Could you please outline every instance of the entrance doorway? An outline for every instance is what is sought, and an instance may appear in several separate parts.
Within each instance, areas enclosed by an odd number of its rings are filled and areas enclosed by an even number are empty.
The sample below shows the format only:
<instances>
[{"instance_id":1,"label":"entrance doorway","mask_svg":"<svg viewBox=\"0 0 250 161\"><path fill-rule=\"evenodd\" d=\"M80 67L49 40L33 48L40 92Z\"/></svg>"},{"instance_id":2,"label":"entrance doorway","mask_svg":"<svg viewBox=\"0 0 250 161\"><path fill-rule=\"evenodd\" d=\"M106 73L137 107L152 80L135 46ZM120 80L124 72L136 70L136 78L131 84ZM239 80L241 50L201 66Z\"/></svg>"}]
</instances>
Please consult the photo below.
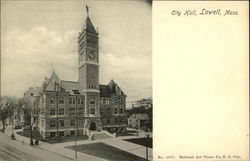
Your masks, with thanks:
<instances>
[{"instance_id":1,"label":"entrance doorway","mask_svg":"<svg viewBox=\"0 0 250 161\"><path fill-rule=\"evenodd\" d=\"M96 130L96 124L93 122L91 122L89 130Z\"/></svg>"}]
</instances>

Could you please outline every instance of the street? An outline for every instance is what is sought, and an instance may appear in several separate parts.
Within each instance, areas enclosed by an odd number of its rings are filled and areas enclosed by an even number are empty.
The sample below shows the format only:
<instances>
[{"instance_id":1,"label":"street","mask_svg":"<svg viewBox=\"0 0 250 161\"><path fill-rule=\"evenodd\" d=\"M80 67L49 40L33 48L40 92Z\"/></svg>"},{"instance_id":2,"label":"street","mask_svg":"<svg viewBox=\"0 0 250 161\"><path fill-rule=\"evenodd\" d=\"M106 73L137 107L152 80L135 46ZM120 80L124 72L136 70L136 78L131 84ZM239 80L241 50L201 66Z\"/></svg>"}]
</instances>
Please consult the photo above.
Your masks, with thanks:
<instances>
[{"instance_id":1,"label":"street","mask_svg":"<svg viewBox=\"0 0 250 161\"><path fill-rule=\"evenodd\" d=\"M41 149L37 147L33 147L26 143L24 143L20 141L15 140L11 140L10 137L3 133L0 133L0 160L3 161L34 161L32 160L41 161L69 161L73 159L69 158L68 158L62 155L61 155L51 152Z\"/></svg>"}]
</instances>

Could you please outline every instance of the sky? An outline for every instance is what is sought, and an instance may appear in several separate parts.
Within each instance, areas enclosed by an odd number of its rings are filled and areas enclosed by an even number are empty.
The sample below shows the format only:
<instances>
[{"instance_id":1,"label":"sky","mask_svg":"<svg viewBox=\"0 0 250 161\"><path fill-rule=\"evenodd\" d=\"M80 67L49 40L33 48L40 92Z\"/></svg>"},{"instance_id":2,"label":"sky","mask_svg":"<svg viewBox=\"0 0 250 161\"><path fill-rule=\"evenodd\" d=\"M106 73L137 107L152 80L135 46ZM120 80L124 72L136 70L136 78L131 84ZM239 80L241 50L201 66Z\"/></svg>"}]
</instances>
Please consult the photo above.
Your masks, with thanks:
<instances>
[{"instance_id":1,"label":"sky","mask_svg":"<svg viewBox=\"0 0 250 161\"><path fill-rule=\"evenodd\" d=\"M107 84L112 78L120 86L127 96L127 102L150 97L152 96L152 21L151 4L146 1L104 1L5 1L1 1L1 94L11 96L22 97L24 92L31 86L40 86L45 76L50 77L53 68L62 80L78 81L77 56L77 37L83 25L86 15L85 4L90 5L90 17L94 26L98 29L99 35L100 51L100 84Z\"/></svg>"}]
</instances>

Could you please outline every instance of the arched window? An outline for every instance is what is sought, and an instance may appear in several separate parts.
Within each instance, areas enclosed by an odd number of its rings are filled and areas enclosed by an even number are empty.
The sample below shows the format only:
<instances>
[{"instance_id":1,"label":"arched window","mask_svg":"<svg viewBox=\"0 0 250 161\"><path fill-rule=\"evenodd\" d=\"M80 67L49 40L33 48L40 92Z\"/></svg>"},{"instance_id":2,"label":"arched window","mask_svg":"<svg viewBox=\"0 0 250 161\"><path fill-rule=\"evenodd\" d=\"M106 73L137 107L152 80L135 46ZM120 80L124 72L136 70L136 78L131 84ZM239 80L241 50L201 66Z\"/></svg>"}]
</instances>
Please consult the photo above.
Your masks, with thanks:
<instances>
[{"instance_id":1,"label":"arched window","mask_svg":"<svg viewBox=\"0 0 250 161\"><path fill-rule=\"evenodd\" d=\"M50 104L54 104L55 99L56 98L52 97L50 99Z\"/></svg>"},{"instance_id":2,"label":"arched window","mask_svg":"<svg viewBox=\"0 0 250 161\"><path fill-rule=\"evenodd\" d=\"M59 104L64 104L64 99L65 98L61 97L59 99Z\"/></svg>"},{"instance_id":3,"label":"arched window","mask_svg":"<svg viewBox=\"0 0 250 161\"><path fill-rule=\"evenodd\" d=\"M92 100L90 100L90 104L93 105L95 104L95 102L92 98Z\"/></svg>"}]
</instances>

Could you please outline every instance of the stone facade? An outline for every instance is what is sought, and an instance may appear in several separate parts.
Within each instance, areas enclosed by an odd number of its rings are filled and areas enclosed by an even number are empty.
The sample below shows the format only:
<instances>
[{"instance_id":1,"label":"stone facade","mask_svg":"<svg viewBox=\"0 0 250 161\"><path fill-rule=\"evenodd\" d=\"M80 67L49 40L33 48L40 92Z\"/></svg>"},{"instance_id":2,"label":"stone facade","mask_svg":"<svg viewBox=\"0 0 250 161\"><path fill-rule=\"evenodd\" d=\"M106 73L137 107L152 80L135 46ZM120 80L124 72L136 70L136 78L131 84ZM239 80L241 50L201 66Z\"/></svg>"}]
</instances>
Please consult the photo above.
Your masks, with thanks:
<instances>
[{"instance_id":1,"label":"stone facade","mask_svg":"<svg viewBox=\"0 0 250 161\"><path fill-rule=\"evenodd\" d=\"M77 82L65 81L60 79L54 71L50 78L45 77L45 78L42 84L41 91L35 100L36 108L38 112L37 115L37 126L43 138L47 139L55 137L61 137L71 135L75 135L75 131L80 135L90 135L90 131L95 131L106 130L112 132L122 131L126 130L127 124L127 118L125 112L126 100L126 96L117 84L112 80L106 85L99 84L99 37L88 15L87 17L82 30L79 34L78 41L78 64L79 78ZM33 95L30 99L33 99Z\"/></svg>"}]
</instances>

